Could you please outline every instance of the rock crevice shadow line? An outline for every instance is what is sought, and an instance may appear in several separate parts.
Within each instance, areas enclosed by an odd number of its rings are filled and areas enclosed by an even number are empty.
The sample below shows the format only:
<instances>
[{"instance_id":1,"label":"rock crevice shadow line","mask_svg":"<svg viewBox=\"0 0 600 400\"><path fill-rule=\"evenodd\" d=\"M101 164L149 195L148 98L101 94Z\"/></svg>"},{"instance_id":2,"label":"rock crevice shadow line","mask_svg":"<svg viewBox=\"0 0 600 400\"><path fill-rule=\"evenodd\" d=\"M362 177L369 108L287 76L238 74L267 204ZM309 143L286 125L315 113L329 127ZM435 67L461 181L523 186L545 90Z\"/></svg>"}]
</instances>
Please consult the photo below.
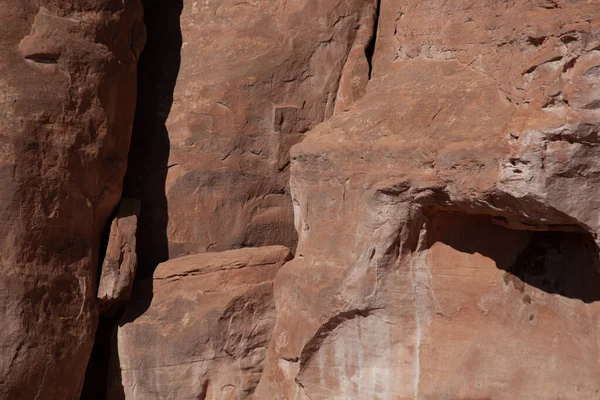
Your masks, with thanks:
<instances>
[{"instance_id":1,"label":"rock crevice shadow line","mask_svg":"<svg viewBox=\"0 0 600 400\"><path fill-rule=\"evenodd\" d=\"M183 9L183 0L168 1L152 0L142 0L144 8L144 20L147 32L147 42L138 62L137 102L127 169L123 189L123 198L138 198L141 204L136 237L138 265L132 298L137 307L109 318L101 317L81 396L81 400L125 399L124 389L118 380L120 376L120 368L116 346L117 326L134 320L148 308L152 299L152 275L159 263L168 260L167 224L168 218L165 188L170 150L170 143L166 122L172 106L174 90L180 68L182 39L180 16Z\"/></svg>"}]
</instances>

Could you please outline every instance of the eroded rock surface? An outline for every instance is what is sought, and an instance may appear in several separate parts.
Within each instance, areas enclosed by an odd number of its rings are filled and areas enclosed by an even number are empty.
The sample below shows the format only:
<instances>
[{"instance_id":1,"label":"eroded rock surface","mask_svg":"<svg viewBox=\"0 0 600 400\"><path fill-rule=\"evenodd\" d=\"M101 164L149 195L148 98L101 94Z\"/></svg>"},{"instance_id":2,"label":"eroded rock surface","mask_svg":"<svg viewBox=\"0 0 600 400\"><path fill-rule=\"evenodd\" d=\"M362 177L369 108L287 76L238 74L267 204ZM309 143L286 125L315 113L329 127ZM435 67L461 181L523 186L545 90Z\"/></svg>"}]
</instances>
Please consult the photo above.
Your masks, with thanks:
<instances>
[{"instance_id":1,"label":"eroded rock surface","mask_svg":"<svg viewBox=\"0 0 600 400\"><path fill-rule=\"evenodd\" d=\"M0 315L0 399L77 399L91 348L97 319L96 295L99 248L111 214L119 201L129 146L135 101L136 63L145 39L140 4L135 0L120 1L106 0L69 2L53 0L5 0L0 3L0 146Z\"/></svg>"},{"instance_id":2,"label":"eroded rock surface","mask_svg":"<svg viewBox=\"0 0 600 400\"><path fill-rule=\"evenodd\" d=\"M144 266L125 312L105 319L96 348L100 362L88 369L89 394L112 399L262 399L288 400L381 399L600 399L600 266L598 233L600 229L600 8L597 0L357 0L143 1L151 40L140 69L142 85L125 194L142 200L138 230L135 207L116 215L99 283L97 273L103 238L121 196L135 105L136 65L144 39L140 4L134 0L0 0L0 53L0 318L0 399L77 399L97 323L98 298L108 314L129 297L136 261ZM297 258L289 260L298 238Z\"/></svg>"},{"instance_id":3,"label":"eroded rock surface","mask_svg":"<svg viewBox=\"0 0 600 400\"><path fill-rule=\"evenodd\" d=\"M262 373L266 349L275 323L275 307L273 293L273 279L283 264L291 258L289 249L281 246L273 246L194 255L168 261L158 266L152 280L142 281L117 331L118 364L111 379L108 399L246 399L251 398ZM144 295L152 293L151 304L144 305Z\"/></svg>"},{"instance_id":4,"label":"eroded rock surface","mask_svg":"<svg viewBox=\"0 0 600 400\"><path fill-rule=\"evenodd\" d=\"M289 147L298 142L304 133L331 115L336 107L342 108L362 95L368 79L369 65L365 51L373 35L376 11L376 0L314 0L303 2L280 0L243 2L231 1L209 2L184 1L181 15L182 49L181 67L167 124L171 145L166 190L168 205L168 237L171 258L190 253L225 250L239 247L277 244L295 247L296 239L288 187Z\"/></svg>"},{"instance_id":5,"label":"eroded rock surface","mask_svg":"<svg viewBox=\"0 0 600 400\"><path fill-rule=\"evenodd\" d=\"M140 204L139 200L133 199L122 199L116 215L111 224L106 251L103 262L97 295L101 314L110 315L127 303L131 294L137 268L136 239L138 217Z\"/></svg>"},{"instance_id":6,"label":"eroded rock surface","mask_svg":"<svg viewBox=\"0 0 600 400\"><path fill-rule=\"evenodd\" d=\"M598 171L600 116L597 109L600 44L600 10L594 1L386 1L382 2L372 78L362 99L308 133L306 139L292 149L291 183L299 241L297 257L282 269L274 282L278 317L256 398L283 399L400 399L481 398L506 399L599 397L600 355L597 334L600 324L598 237Z\"/></svg>"}]
</instances>

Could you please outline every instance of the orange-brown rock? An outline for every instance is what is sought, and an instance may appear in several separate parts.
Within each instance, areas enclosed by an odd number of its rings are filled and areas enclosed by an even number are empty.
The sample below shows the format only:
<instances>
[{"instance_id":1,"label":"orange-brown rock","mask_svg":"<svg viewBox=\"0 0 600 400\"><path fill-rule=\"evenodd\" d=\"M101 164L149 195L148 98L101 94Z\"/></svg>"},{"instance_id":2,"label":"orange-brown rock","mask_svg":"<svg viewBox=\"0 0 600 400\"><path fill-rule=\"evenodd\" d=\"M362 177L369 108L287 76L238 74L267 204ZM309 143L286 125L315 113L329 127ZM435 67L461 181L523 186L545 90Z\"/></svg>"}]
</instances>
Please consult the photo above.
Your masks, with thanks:
<instances>
[{"instance_id":1,"label":"orange-brown rock","mask_svg":"<svg viewBox=\"0 0 600 400\"><path fill-rule=\"evenodd\" d=\"M193 255L169 261L158 266L151 280L141 282L136 291L148 293L148 285L153 293L150 305L145 306L138 294L127 310L117 334L119 367L111 378L108 399L145 399L250 399L261 376L266 350L275 321L275 307L273 295L273 279L283 264L291 258L289 249L281 246L272 246Z\"/></svg>"},{"instance_id":2,"label":"orange-brown rock","mask_svg":"<svg viewBox=\"0 0 600 400\"><path fill-rule=\"evenodd\" d=\"M382 0L372 79L363 98L307 134L306 139L292 149L291 184L299 242L296 258L279 271L274 287L278 315L265 369L255 399L414 399L477 398L510 399L599 398L600 358L597 335L600 324L598 233L599 148L598 71L600 67L600 9L596 1L414 1Z\"/></svg>"},{"instance_id":3,"label":"orange-brown rock","mask_svg":"<svg viewBox=\"0 0 600 400\"><path fill-rule=\"evenodd\" d=\"M84 373L91 349L97 317L96 289L100 245L110 217L119 201L129 145L135 102L136 63L144 41L144 29L141 23L142 9L137 1L91 0L71 1L49 0L2 0L0 4L0 199L0 366L0 399L78 399Z\"/></svg>"},{"instance_id":4,"label":"orange-brown rock","mask_svg":"<svg viewBox=\"0 0 600 400\"><path fill-rule=\"evenodd\" d=\"M600 196L600 4L598 0L252 0L246 1L142 0L150 39L139 68L140 95L136 105L136 66L144 37L138 0L0 0L0 95L0 362L0 399L78 399L101 305L102 317L83 395L87 399L257 399L290 400L381 399L600 399ZM142 199L140 214L134 204L114 210L123 196ZM135 107L134 145L128 153ZM132 288L137 261L141 272ZM129 299L123 314L113 312Z\"/></svg>"},{"instance_id":5,"label":"orange-brown rock","mask_svg":"<svg viewBox=\"0 0 600 400\"><path fill-rule=\"evenodd\" d=\"M116 215L111 224L109 236L102 266L97 295L101 314L111 315L121 307L129 300L135 277L137 268L136 239L138 217L140 204L139 200L133 199L121 199Z\"/></svg>"},{"instance_id":6,"label":"orange-brown rock","mask_svg":"<svg viewBox=\"0 0 600 400\"><path fill-rule=\"evenodd\" d=\"M181 64L167 125L171 147L166 188L168 207L168 238L171 258L190 253L225 250L239 247L278 244L294 247L296 242L288 184L289 147L300 140L304 132L333 114L338 99L338 109L363 94L368 77L369 67L365 51L373 35L376 7L376 0L312 0L305 2L274 0L248 2L226 1L214 2L184 1L181 17L182 43Z\"/></svg>"}]
</instances>

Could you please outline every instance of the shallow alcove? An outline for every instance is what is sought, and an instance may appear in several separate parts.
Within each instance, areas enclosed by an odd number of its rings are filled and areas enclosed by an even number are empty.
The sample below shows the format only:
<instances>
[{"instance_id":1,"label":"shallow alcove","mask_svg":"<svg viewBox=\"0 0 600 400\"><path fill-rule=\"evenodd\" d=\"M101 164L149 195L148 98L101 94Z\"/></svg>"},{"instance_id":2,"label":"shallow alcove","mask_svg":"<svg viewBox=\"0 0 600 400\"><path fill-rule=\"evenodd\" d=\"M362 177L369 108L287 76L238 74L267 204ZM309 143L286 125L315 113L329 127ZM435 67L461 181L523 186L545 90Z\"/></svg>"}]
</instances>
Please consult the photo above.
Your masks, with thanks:
<instances>
[{"instance_id":1,"label":"shallow alcove","mask_svg":"<svg viewBox=\"0 0 600 400\"><path fill-rule=\"evenodd\" d=\"M600 272L599 251L591 234L583 231L577 232L553 230L543 231L530 231L509 229L496 223L496 219L489 216L472 216L461 214L440 213L432 217L432 228L430 240L442 243L461 253L478 254L494 261L496 267L506 272L504 282L519 281L549 294L556 294L572 299L579 299L586 303L590 303L600 300Z\"/></svg>"},{"instance_id":2,"label":"shallow alcove","mask_svg":"<svg viewBox=\"0 0 600 400\"><path fill-rule=\"evenodd\" d=\"M420 300L427 303L426 310L417 319L419 325L420 394L434 397L442 393L455 393L461 396L487 396L508 398L526 393L538 393L541 399L557 393L582 393L583 397L595 395L600 372L597 361L599 356L596 334L600 321L600 273L598 269L598 250L591 234L582 232L512 230L496 223L492 216L445 213L429 214L428 247L423 251L426 255L416 267L420 285L427 288L427 295Z\"/></svg>"}]
</instances>

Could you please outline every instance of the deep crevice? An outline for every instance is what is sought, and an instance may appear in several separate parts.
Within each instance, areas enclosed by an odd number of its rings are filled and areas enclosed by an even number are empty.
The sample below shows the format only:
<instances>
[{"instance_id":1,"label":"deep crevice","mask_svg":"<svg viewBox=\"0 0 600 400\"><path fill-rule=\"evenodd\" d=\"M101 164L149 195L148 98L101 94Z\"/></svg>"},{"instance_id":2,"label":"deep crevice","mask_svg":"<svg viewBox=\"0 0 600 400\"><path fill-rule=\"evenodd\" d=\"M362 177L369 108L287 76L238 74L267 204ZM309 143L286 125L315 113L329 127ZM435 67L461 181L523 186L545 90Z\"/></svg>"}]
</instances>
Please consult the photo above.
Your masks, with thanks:
<instances>
[{"instance_id":1,"label":"deep crevice","mask_svg":"<svg viewBox=\"0 0 600 400\"><path fill-rule=\"evenodd\" d=\"M373 59L375 51L376 44L378 32L379 20L381 0L377 0L375 12L375 16L373 30L373 34L369 42L369 43L365 49L365 55L369 66L368 77L369 81L371 79L373 68Z\"/></svg>"},{"instance_id":2,"label":"deep crevice","mask_svg":"<svg viewBox=\"0 0 600 400\"><path fill-rule=\"evenodd\" d=\"M142 0L144 11L144 21L147 31L147 42L138 62L137 103L130 148L127 173L125 177L122 198L138 198L141 204L136 237L138 265L131 301L136 307L111 317L100 317L93 348L80 399L85 400L99 400L124 398L120 382L118 358L110 352L115 350L116 328L124 319L133 320L147 309L152 298L152 279L144 279L152 276L157 265L169 258L166 229L168 220L165 187L170 149L169 136L165 125L173 102L173 94L180 67L182 39L180 16L183 9L183 0L166 1L160 0ZM110 221L107 228L106 240L110 231ZM106 248L105 239L101 245ZM99 262L104 258L102 253Z\"/></svg>"},{"instance_id":3,"label":"deep crevice","mask_svg":"<svg viewBox=\"0 0 600 400\"><path fill-rule=\"evenodd\" d=\"M116 324L120 317L120 313L112 317L100 316L96 330L94 344L86 372L84 383L80 398L82 400L104 400L108 399L120 400L117 398L108 396L107 389L110 377L109 371L110 367L110 353L112 344L116 338Z\"/></svg>"}]
</instances>

